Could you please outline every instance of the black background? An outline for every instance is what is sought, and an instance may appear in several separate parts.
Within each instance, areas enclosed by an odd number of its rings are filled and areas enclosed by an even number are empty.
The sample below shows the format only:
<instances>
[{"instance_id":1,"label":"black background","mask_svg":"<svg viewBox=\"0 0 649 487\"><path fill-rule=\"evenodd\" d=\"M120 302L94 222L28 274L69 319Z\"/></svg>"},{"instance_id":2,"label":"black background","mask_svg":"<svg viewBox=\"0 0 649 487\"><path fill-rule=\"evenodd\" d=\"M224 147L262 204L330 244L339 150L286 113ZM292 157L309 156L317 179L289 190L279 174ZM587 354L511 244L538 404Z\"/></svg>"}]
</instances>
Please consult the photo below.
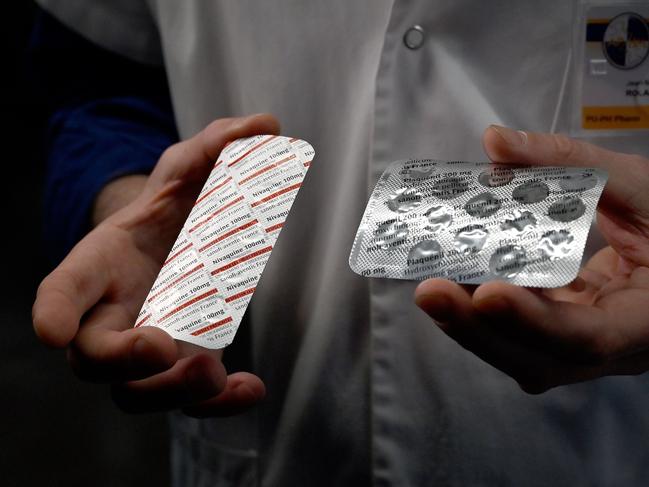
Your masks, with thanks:
<instances>
[{"instance_id":1,"label":"black background","mask_svg":"<svg viewBox=\"0 0 649 487\"><path fill-rule=\"evenodd\" d=\"M49 350L37 341L31 327L31 306L38 283L49 270L50 264L45 261L41 228L41 190L43 171L41 148L44 109L24 75L24 53L36 7L28 0L11 0L4 4L0 42L2 69L0 79L0 139L2 143L1 213L0 308L0 453L0 486L163 486L169 484L168 449L168 432L165 415L130 416L120 412L111 402L107 388L83 383L74 376L66 364L64 351Z\"/></svg>"}]
</instances>

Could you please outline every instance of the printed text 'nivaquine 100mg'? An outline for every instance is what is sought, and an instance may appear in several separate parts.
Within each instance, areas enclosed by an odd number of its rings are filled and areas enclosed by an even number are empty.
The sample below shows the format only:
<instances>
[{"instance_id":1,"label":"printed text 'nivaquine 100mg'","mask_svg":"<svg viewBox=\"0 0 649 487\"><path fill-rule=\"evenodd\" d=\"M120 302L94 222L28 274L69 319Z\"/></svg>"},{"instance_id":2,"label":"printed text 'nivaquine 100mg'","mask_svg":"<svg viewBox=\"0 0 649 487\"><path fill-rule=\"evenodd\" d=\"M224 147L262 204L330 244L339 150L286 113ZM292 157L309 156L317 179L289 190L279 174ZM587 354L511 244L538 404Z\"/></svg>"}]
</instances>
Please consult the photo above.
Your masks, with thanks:
<instances>
[{"instance_id":1,"label":"printed text 'nivaquine 100mg'","mask_svg":"<svg viewBox=\"0 0 649 487\"><path fill-rule=\"evenodd\" d=\"M163 329L174 338L214 349L223 348L232 341L315 154L312 145L302 140L272 135L260 135L234 141L225 147L215 164L139 313L135 326L153 326Z\"/></svg>"}]
</instances>

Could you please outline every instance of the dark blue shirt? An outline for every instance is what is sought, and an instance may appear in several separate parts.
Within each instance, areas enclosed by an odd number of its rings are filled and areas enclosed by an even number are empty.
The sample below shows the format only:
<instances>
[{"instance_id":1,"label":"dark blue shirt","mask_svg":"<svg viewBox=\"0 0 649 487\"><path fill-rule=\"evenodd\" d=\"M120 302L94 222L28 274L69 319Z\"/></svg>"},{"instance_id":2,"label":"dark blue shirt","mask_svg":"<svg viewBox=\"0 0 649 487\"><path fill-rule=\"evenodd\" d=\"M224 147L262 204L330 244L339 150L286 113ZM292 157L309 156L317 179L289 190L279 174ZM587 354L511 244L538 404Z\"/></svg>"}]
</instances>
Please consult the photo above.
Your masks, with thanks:
<instances>
[{"instance_id":1,"label":"dark blue shirt","mask_svg":"<svg viewBox=\"0 0 649 487\"><path fill-rule=\"evenodd\" d=\"M178 140L164 68L142 65L107 51L68 29L48 14L40 12L31 40L29 70L36 94L47 107L49 112L45 145L47 167L44 197L44 231L49 255L57 260L63 257L90 228L90 213L97 194L107 183L123 175L150 173L164 149Z\"/></svg>"}]
</instances>

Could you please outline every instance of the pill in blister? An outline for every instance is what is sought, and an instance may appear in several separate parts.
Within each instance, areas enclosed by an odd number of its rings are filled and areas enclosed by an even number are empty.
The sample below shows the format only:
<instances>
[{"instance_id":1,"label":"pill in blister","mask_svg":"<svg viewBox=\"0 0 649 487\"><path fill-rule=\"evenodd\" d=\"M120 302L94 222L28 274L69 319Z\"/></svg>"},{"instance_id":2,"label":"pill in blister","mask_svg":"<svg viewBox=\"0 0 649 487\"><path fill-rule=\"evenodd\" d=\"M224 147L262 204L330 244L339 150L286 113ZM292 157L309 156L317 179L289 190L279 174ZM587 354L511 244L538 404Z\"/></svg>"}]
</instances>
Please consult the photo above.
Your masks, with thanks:
<instances>
[{"instance_id":1,"label":"pill in blister","mask_svg":"<svg viewBox=\"0 0 649 487\"><path fill-rule=\"evenodd\" d=\"M570 232L562 229L563 230L551 230L543 234L540 240L538 248L541 252L553 260L556 260L564 257L570 254L574 246L574 239Z\"/></svg>"},{"instance_id":2,"label":"pill in blister","mask_svg":"<svg viewBox=\"0 0 649 487\"><path fill-rule=\"evenodd\" d=\"M514 173L511 168L495 165L493 165L481 172L478 178L479 183L487 187L499 187L510 183L514 177Z\"/></svg>"},{"instance_id":3,"label":"pill in blister","mask_svg":"<svg viewBox=\"0 0 649 487\"><path fill-rule=\"evenodd\" d=\"M455 236L455 247L460 253L465 254L477 253L483 248L487 240L488 234L487 230L481 225L477 225L469 225L458 230Z\"/></svg>"},{"instance_id":4,"label":"pill in blister","mask_svg":"<svg viewBox=\"0 0 649 487\"><path fill-rule=\"evenodd\" d=\"M517 275L525 266L527 262L527 256L525 251L522 247L514 245L506 245L495 250L489 261L489 268L495 276L510 279Z\"/></svg>"},{"instance_id":5,"label":"pill in blister","mask_svg":"<svg viewBox=\"0 0 649 487\"><path fill-rule=\"evenodd\" d=\"M485 218L493 215L501 208L501 201L491 193L485 192L472 197L465 205L465 211L472 216L480 218Z\"/></svg>"},{"instance_id":6,"label":"pill in blister","mask_svg":"<svg viewBox=\"0 0 649 487\"><path fill-rule=\"evenodd\" d=\"M540 181L529 181L517 186L513 191L512 196L515 201L524 204L529 204L541 202L547 198L550 192L548 185Z\"/></svg>"},{"instance_id":7,"label":"pill in blister","mask_svg":"<svg viewBox=\"0 0 649 487\"><path fill-rule=\"evenodd\" d=\"M567 284L575 278L579 269L587 236L598 201L607 179L606 172L599 169L562 167L516 167L478 162L452 162L424 159L392 163L380 178L361 221L350 256L350 267L363 276L421 280L431 277L441 277L467 284L477 284L491 280L503 280L519 285L537 287L556 287Z\"/></svg>"},{"instance_id":8,"label":"pill in blister","mask_svg":"<svg viewBox=\"0 0 649 487\"><path fill-rule=\"evenodd\" d=\"M407 256L406 267L404 275L414 277L421 274L425 275L430 272L439 267L442 261L443 253L441 246L436 240L425 240L418 243L411 248Z\"/></svg>"},{"instance_id":9,"label":"pill in blister","mask_svg":"<svg viewBox=\"0 0 649 487\"><path fill-rule=\"evenodd\" d=\"M452 215L454 210L450 206L444 205L436 205L429 208L424 215L425 219L425 229L435 233L448 227L452 223L453 219Z\"/></svg>"},{"instance_id":10,"label":"pill in blister","mask_svg":"<svg viewBox=\"0 0 649 487\"><path fill-rule=\"evenodd\" d=\"M580 218L586 211L586 207L583 201L578 197L565 197L554 203L548 208L548 216L552 219L559 222L569 222Z\"/></svg>"},{"instance_id":11,"label":"pill in blister","mask_svg":"<svg viewBox=\"0 0 649 487\"><path fill-rule=\"evenodd\" d=\"M501 230L508 232L508 231L518 233L529 231L536 227L537 221L532 212L524 210L515 209L509 214L503 217L502 223L500 225Z\"/></svg>"},{"instance_id":12,"label":"pill in blister","mask_svg":"<svg viewBox=\"0 0 649 487\"><path fill-rule=\"evenodd\" d=\"M390 210L401 213L407 212L412 210L421 204L422 197L420 193L413 188L407 188L399 188L390 198L387 203Z\"/></svg>"}]
</instances>

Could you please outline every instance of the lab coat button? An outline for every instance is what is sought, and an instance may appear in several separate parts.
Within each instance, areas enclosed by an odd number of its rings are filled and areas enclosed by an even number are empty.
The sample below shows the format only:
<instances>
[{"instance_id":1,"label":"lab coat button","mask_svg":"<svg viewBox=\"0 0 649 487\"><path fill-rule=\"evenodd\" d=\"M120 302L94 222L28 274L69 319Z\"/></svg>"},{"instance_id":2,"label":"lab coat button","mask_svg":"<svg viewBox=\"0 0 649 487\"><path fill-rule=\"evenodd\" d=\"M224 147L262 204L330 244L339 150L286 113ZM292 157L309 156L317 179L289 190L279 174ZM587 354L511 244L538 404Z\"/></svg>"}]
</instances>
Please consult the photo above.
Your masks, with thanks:
<instances>
[{"instance_id":1,"label":"lab coat button","mask_svg":"<svg viewBox=\"0 0 649 487\"><path fill-rule=\"evenodd\" d=\"M425 39L425 32L423 28L419 25L415 25L408 29L404 35L403 40L404 44L411 50L416 50L420 48L423 44Z\"/></svg>"}]
</instances>

